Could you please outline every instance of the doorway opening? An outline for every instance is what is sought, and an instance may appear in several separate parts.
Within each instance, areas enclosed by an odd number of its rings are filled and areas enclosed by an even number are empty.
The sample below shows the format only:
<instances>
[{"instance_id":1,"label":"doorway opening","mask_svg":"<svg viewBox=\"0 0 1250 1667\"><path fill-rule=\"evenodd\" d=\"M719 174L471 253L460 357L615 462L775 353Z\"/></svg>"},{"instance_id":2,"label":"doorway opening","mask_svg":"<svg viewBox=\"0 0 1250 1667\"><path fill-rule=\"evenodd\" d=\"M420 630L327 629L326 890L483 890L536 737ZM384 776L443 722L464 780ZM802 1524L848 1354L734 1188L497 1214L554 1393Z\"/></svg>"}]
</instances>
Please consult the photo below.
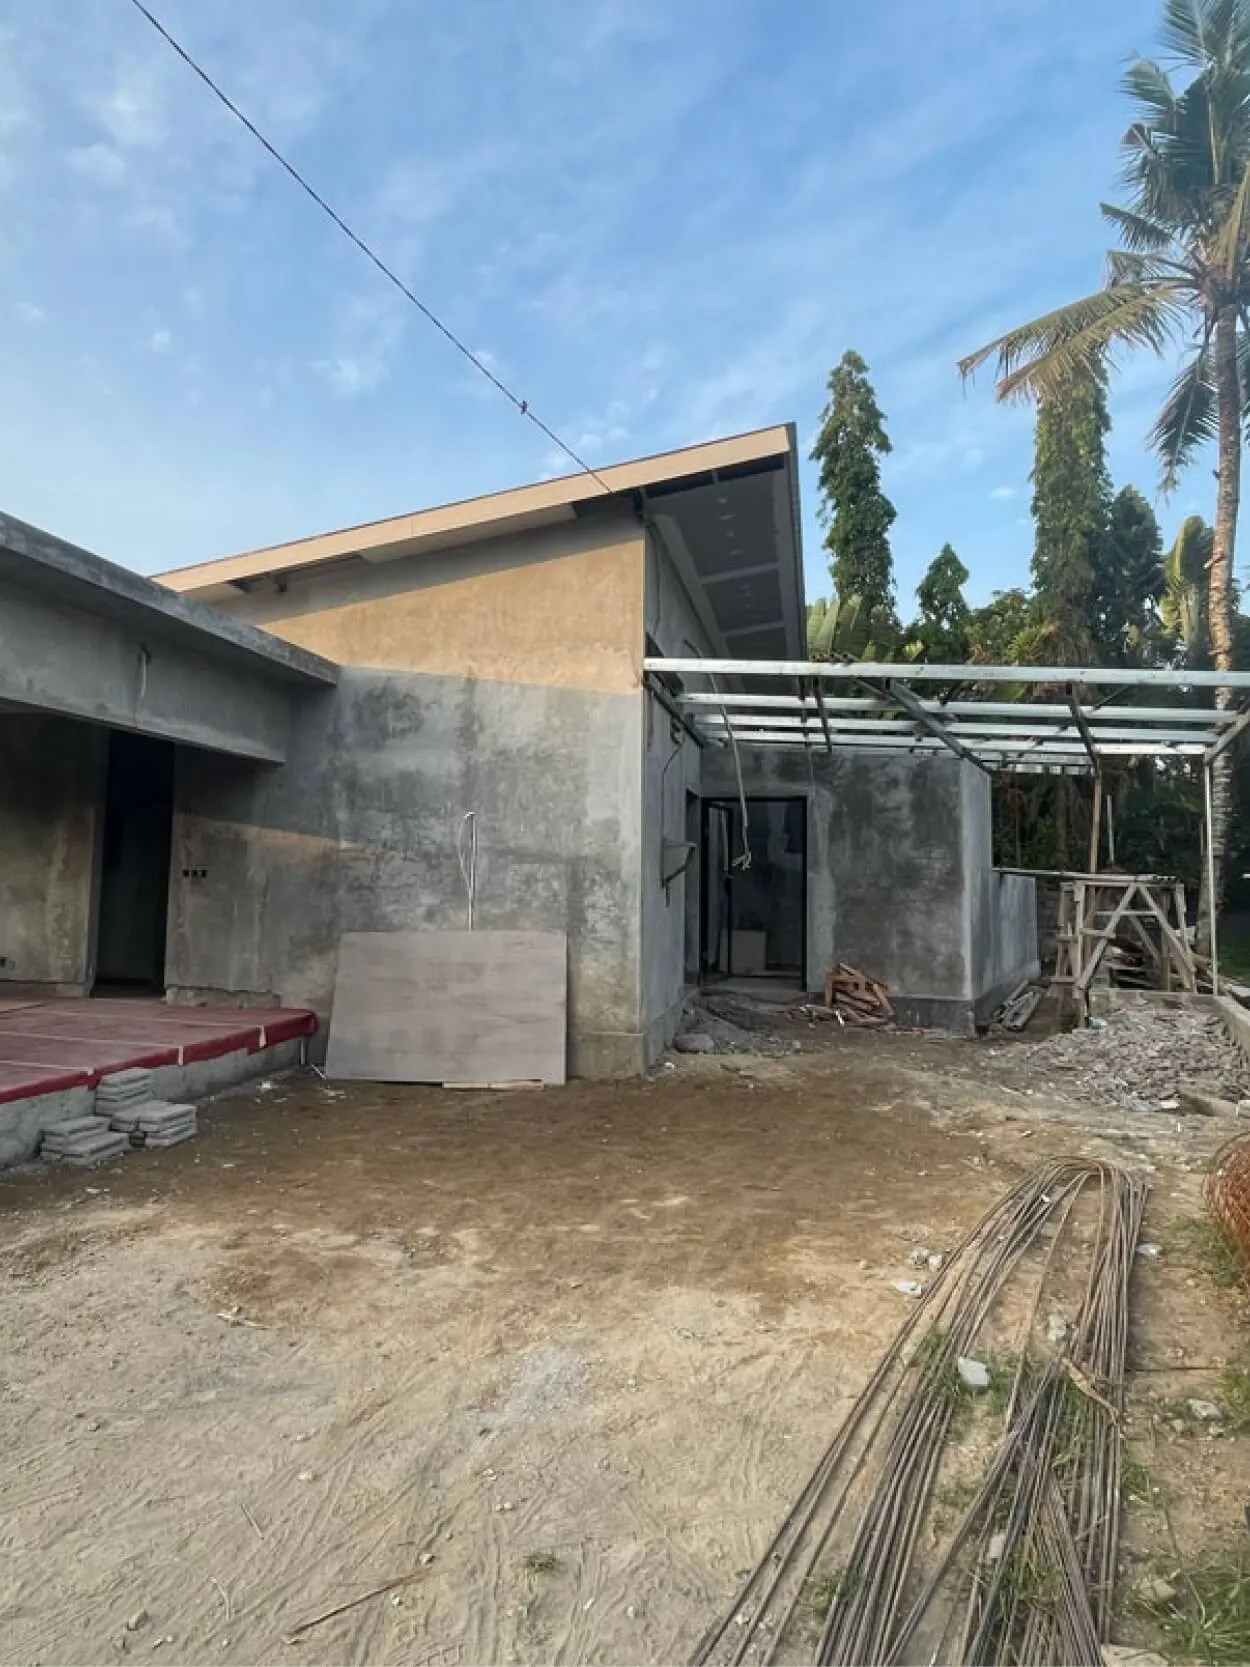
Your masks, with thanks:
<instances>
[{"instance_id":1,"label":"doorway opening","mask_svg":"<svg viewBox=\"0 0 1250 1667\"><path fill-rule=\"evenodd\" d=\"M704 800L701 848L702 891L700 973L702 981L757 979L804 985L806 965L807 821L805 798L747 798L745 825L738 800ZM750 864L742 863L744 851L750 851Z\"/></svg>"},{"instance_id":2,"label":"doorway opening","mask_svg":"<svg viewBox=\"0 0 1250 1667\"><path fill-rule=\"evenodd\" d=\"M173 743L117 731L110 733L102 836L100 851L94 993L163 994L172 835L174 754Z\"/></svg>"}]
</instances>

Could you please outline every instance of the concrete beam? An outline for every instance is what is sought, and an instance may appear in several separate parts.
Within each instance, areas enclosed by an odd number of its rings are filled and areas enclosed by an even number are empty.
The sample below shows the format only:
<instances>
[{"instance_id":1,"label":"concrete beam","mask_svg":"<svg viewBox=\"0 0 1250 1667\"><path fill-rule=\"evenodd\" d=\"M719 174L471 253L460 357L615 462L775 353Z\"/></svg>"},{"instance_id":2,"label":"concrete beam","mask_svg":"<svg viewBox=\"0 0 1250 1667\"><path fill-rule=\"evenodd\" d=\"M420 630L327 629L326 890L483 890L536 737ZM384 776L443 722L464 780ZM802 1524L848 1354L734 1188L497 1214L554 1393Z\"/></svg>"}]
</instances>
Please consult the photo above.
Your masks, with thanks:
<instances>
[{"instance_id":1,"label":"concrete beam","mask_svg":"<svg viewBox=\"0 0 1250 1667\"><path fill-rule=\"evenodd\" d=\"M282 762L286 757L293 702L334 686L337 666L7 516L0 515L0 706L48 712L263 761Z\"/></svg>"},{"instance_id":2,"label":"concrete beam","mask_svg":"<svg viewBox=\"0 0 1250 1667\"><path fill-rule=\"evenodd\" d=\"M294 690L209 654L65 605L0 580L0 700L22 709L48 712L263 761L281 763L286 757Z\"/></svg>"}]
</instances>

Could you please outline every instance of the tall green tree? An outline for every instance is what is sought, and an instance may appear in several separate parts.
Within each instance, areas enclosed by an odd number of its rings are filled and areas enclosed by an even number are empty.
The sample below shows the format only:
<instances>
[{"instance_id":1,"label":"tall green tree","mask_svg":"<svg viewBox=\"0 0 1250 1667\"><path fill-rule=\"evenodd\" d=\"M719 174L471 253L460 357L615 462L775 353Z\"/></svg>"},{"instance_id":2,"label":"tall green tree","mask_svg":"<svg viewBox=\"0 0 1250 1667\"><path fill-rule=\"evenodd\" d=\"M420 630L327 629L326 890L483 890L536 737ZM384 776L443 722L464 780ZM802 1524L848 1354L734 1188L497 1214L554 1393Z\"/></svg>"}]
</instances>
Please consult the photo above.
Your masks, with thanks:
<instances>
[{"instance_id":1,"label":"tall green tree","mask_svg":"<svg viewBox=\"0 0 1250 1667\"><path fill-rule=\"evenodd\" d=\"M1158 521L1150 504L1135 487L1123 487L1112 502L1100 560L1095 569L1094 600L1097 637L1106 655L1125 664L1144 664L1149 656L1151 639L1157 625L1157 606L1163 589L1162 538Z\"/></svg>"},{"instance_id":2,"label":"tall green tree","mask_svg":"<svg viewBox=\"0 0 1250 1667\"><path fill-rule=\"evenodd\" d=\"M894 613L894 585L889 533L897 512L881 488L879 459L892 450L864 359L851 349L828 376L828 397L811 457L819 466L820 510L835 592L841 598L859 597L870 613L880 610Z\"/></svg>"},{"instance_id":3,"label":"tall green tree","mask_svg":"<svg viewBox=\"0 0 1250 1667\"><path fill-rule=\"evenodd\" d=\"M994 592L990 603L971 611L967 622L968 658L971 664L1000 665L1029 663L1027 648L1032 636L1034 615L1032 598L1021 587Z\"/></svg>"},{"instance_id":4,"label":"tall green tree","mask_svg":"<svg viewBox=\"0 0 1250 1667\"><path fill-rule=\"evenodd\" d=\"M1231 670L1234 662L1233 567L1241 476L1242 424L1250 388L1250 12L1250 0L1165 0L1161 43L1180 81L1156 62L1138 59L1125 73L1124 88L1136 109L1123 142L1128 206L1102 205L1122 244L1108 255L1105 288L1008 332L962 361L965 376L990 357L998 359L999 398L1052 394L1075 373L1097 371L1120 348L1182 346L1185 360L1151 433L1167 486L1208 441L1217 443L1217 486L1213 549L1206 580L1208 626L1215 668ZM1216 896L1200 904L1200 921L1220 904L1232 798L1232 750L1226 748L1214 770ZM1232 690L1220 689L1216 701L1231 705Z\"/></svg>"},{"instance_id":5,"label":"tall green tree","mask_svg":"<svg viewBox=\"0 0 1250 1667\"><path fill-rule=\"evenodd\" d=\"M1105 454L1105 438L1110 426L1101 377L1077 374L1041 399L1036 426L1032 511L1036 527L1032 567L1038 622L1035 650L1039 663L1076 666L1099 658L1094 615L1096 576L1103 562L1103 547L1107 536L1112 494Z\"/></svg>"},{"instance_id":6,"label":"tall green tree","mask_svg":"<svg viewBox=\"0 0 1250 1667\"><path fill-rule=\"evenodd\" d=\"M960 663L966 658L969 646L968 631L969 608L961 589L969 577L969 572L950 544L946 543L930 565L916 589L919 616L910 632L911 638L919 643L926 658L935 663Z\"/></svg>"}]
</instances>

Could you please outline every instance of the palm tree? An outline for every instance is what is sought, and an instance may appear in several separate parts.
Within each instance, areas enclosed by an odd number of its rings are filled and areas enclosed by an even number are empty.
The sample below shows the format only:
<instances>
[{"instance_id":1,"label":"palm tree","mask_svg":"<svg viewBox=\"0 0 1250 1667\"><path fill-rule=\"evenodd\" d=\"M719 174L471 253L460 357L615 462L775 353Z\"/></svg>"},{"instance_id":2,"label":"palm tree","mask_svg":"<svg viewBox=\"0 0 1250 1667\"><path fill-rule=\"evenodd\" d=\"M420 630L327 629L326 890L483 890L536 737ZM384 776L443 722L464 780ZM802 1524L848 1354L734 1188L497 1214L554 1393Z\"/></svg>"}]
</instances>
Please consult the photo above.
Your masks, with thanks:
<instances>
[{"instance_id":1,"label":"palm tree","mask_svg":"<svg viewBox=\"0 0 1250 1667\"><path fill-rule=\"evenodd\" d=\"M1078 374L1099 373L1122 347L1146 346L1159 353L1183 343L1187 354L1151 433L1166 491L1204 443L1217 442L1217 502L1213 542L1206 575L1209 646L1216 670L1234 668L1232 575L1241 475L1241 431L1250 379L1250 0L1166 0L1162 44L1177 69L1193 75L1182 88L1159 63L1139 59L1126 71L1123 87L1138 109L1123 141L1128 207L1101 205L1123 246L1108 253L1104 288L1009 332L960 361L965 378L991 356L997 359L999 398L1047 398ZM1216 763L1213 779L1217 900L1221 894L1226 838L1232 802L1232 753L1227 748ZM1219 689L1216 704L1231 705L1232 690Z\"/></svg>"}]
</instances>

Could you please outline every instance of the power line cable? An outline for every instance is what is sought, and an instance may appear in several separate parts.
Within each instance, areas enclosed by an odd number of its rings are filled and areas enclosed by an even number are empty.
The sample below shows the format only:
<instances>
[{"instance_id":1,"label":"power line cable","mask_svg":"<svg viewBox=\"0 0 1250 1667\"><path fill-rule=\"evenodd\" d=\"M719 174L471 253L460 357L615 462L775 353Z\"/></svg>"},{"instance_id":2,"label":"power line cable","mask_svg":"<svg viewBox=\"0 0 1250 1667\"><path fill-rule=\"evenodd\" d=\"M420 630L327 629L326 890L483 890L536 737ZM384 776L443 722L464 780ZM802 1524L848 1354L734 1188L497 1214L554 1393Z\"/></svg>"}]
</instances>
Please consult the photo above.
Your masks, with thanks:
<instances>
[{"instance_id":1,"label":"power line cable","mask_svg":"<svg viewBox=\"0 0 1250 1667\"><path fill-rule=\"evenodd\" d=\"M131 0L131 4L294 182L382 274L471 365L587 475L594 479L608 494L612 491L601 475L533 411L528 401L517 394L483 362L354 230L268 138L146 6L142 0Z\"/></svg>"}]
</instances>

